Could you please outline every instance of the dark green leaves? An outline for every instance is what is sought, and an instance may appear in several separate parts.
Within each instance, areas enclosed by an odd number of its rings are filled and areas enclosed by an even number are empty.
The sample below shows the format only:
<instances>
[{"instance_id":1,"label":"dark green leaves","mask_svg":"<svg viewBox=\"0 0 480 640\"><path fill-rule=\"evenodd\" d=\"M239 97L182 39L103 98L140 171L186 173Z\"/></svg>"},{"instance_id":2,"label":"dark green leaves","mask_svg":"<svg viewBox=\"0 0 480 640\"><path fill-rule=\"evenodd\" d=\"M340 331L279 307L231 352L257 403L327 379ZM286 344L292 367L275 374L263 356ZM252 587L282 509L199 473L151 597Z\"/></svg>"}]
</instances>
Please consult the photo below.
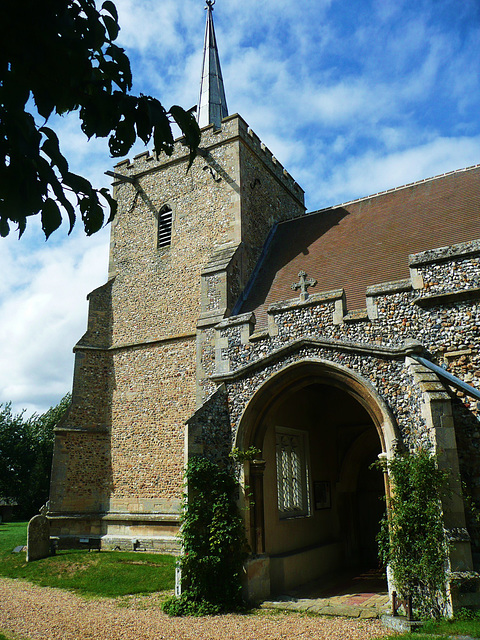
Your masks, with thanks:
<instances>
[{"instance_id":1,"label":"dark green leaves","mask_svg":"<svg viewBox=\"0 0 480 640\"><path fill-rule=\"evenodd\" d=\"M389 513L382 523L382 528L379 537L379 548L383 562L388 565L393 573L395 584L402 597L412 595L414 606L424 617L438 617L444 614L443 607L445 602L446 572L449 548L445 535L441 501L446 493L445 489L448 478L448 472L438 469L436 457L423 449L412 453L398 453L386 464L392 487L392 491L389 497Z\"/></svg>"},{"instance_id":2,"label":"dark green leaves","mask_svg":"<svg viewBox=\"0 0 480 640\"><path fill-rule=\"evenodd\" d=\"M71 400L69 393L59 403L40 416L35 414L26 420L22 413L14 414L11 409L11 403L0 404L0 496L18 502L17 515L24 518L31 518L48 499L54 436L54 429L68 410Z\"/></svg>"},{"instance_id":3,"label":"dark green leaves","mask_svg":"<svg viewBox=\"0 0 480 640\"><path fill-rule=\"evenodd\" d=\"M103 226L104 213L101 201L109 208L108 222L112 220L116 210L116 204L105 189L97 190L86 179L71 173L55 133L50 127L38 125L26 107L31 97L38 111L46 121L52 113L62 114L78 110L83 133L89 137L109 137L109 148L114 157L126 155L138 137L146 144L153 139L155 151L172 155L173 139L169 115L158 100L145 96L136 97L128 94L133 84L130 63L123 49L114 43L119 31L117 10L113 2L105 0L99 13L93 0L51 0L47 2L3 0L0 4L0 151L0 236L7 236L12 223L22 235L29 216L40 215L46 238L57 228L66 214L72 231L78 208L87 234L93 233ZM199 129L191 114L176 106L169 113L181 129L190 152L190 165L193 160L200 140Z\"/></svg>"},{"instance_id":4,"label":"dark green leaves","mask_svg":"<svg viewBox=\"0 0 480 640\"><path fill-rule=\"evenodd\" d=\"M81 216L86 234L91 235L102 228L104 220L104 211L98 197L100 193L106 201L110 208L110 212L109 223L113 218L116 211L116 204L109 194L107 189L104 188L98 191L93 188L88 180L76 174L68 173L64 178L64 183L77 197L77 203L80 209Z\"/></svg>"},{"instance_id":5,"label":"dark green leaves","mask_svg":"<svg viewBox=\"0 0 480 640\"><path fill-rule=\"evenodd\" d=\"M82 218L84 225L86 235L91 235L102 228L104 219L103 209L98 201L98 198L92 197L85 197L80 199L80 209Z\"/></svg>"},{"instance_id":6,"label":"dark green leaves","mask_svg":"<svg viewBox=\"0 0 480 640\"><path fill-rule=\"evenodd\" d=\"M244 527L236 502L237 482L232 471L202 457L194 457L189 460L185 475L188 487L188 499L185 503L181 532L183 555L181 560L182 572L182 600L170 601L165 610L172 615L195 615L233 610L240 605L240 584L245 542Z\"/></svg>"},{"instance_id":7,"label":"dark green leaves","mask_svg":"<svg viewBox=\"0 0 480 640\"><path fill-rule=\"evenodd\" d=\"M102 6L102 9L109 12L113 18L115 22L118 22L118 14L115 6L113 2L109 0L105 0L105 1Z\"/></svg>"},{"instance_id":8,"label":"dark green leaves","mask_svg":"<svg viewBox=\"0 0 480 640\"><path fill-rule=\"evenodd\" d=\"M119 27L117 23L114 19L109 16L103 16L102 18L108 32L108 35L111 40L115 40L118 35L119 31Z\"/></svg>"},{"instance_id":9,"label":"dark green leaves","mask_svg":"<svg viewBox=\"0 0 480 640\"><path fill-rule=\"evenodd\" d=\"M117 202L112 197L108 189L103 187L100 192L107 202L110 208L110 215L107 220L107 224L111 222L114 218L117 210Z\"/></svg>"},{"instance_id":10,"label":"dark green leaves","mask_svg":"<svg viewBox=\"0 0 480 640\"><path fill-rule=\"evenodd\" d=\"M68 172L63 178L64 184L72 189L72 191L78 194L81 193L90 195L92 191L92 187L88 180L87 180L81 176Z\"/></svg>"},{"instance_id":11,"label":"dark green leaves","mask_svg":"<svg viewBox=\"0 0 480 640\"><path fill-rule=\"evenodd\" d=\"M54 231L59 227L62 221L62 217L59 208L55 201L50 198L48 198L44 201L41 213L42 225L42 229L44 232L47 239L51 234Z\"/></svg>"},{"instance_id":12,"label":"dark green leaves","mask_svg":"<svg viewBox=\"0 0 480 640\"><path fill-rule=\"evenodd\" d=\"M7 219L2 217L1 219L0 217L0 236L2 237L6 237L9 233L9 228L8 221Z\"/></svg>"},{"instance_id":13,"label":"dark green leaves","mask_svg":"<svg viewBox=\"0 0 480 640\"><path fill-rule=\"evenodd\" d=\"M141 96L138 100L136 111L136 124L137 134L144 143L146 145L150 141L152 128L152 111L150 103L151 99L145 96Z\"/></svg>"},{"instance_id":14,"label":"dark green leaves","mask_svg":"<svg viewBox=\"0 0 480 640\"><path fill-rule=\"evenodd\" d=\"M150 104L150 110L153 129L154 146L157 156L163 151L168 155L172 155L174 140L167 114L161 104L156 101L152 101Z\"/></svg>"},{"instance_id":15,"label":"dark green leaves","mask_svg":"<svg viewBox=\"0 0 480 640\"><path fill-rule=\"evenodd\" d=\"M175 105L171 107L170 112L176 122L184 134L186 143L190 150L189 163L189 167L191 166L195 158L198 147L200 143L200 131L194 116L193 115L192 110L186 111L180 107Z\"/></svg>"},{"instance_id":16,"label":"dark green leaves","mask_svg":"<svg viewBox=\"0 0 480 640\"><path fill-rule=\"evenodd\" d=\"M60 151L58 138L54 132L54 131L47 127L42 127L39 131L44 134L47 138L41 147L41 150L51 159L52 165L56 165L61 173L64 174L68 172L68 163Z\"/></svg>"}]
</instances>

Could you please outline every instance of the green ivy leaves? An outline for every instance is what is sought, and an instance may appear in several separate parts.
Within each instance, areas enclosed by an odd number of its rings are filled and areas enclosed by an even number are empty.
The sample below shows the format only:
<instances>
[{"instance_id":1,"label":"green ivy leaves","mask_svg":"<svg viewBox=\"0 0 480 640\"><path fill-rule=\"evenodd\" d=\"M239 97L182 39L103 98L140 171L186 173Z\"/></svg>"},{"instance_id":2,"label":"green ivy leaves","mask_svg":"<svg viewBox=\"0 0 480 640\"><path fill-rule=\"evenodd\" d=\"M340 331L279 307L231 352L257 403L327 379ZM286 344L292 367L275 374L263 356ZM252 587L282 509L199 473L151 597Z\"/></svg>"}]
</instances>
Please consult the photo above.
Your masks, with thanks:
<instances>
[{"instance_id":1,"label":"green ivy leaves","mask_svg":"<svg viewBox=\"0 0 480 640\"><path fill-rule=\"evenodd\" d=\"M231 471L203 457L194 457L188 462L185 475L188 489L188 499L185 503L181 532L183 551L181 562L182 570L182 598L168 602L165 609L170 615L192 615L237 609L241 602L240 591L241 587L240 582L245 543L244 526L237 507L235 496L238 486L236 479Z\"/></svg>"},{"instance_id":2,"label":"green ivy leaves","mask_svg":"<svg viewBox=\"0 0 480 640\"><path fill-rule=\"evenodd\" d=\"M398 453L386 463L392 489L389 499L389 514L382 522L382 527L379 536L379 547L381 558L392 570L396 587L403 597L412 595L414 608L424 617L438 617L443 614L446 589L446 571L449 549L445 534L442 514L441 499L445 494L448 472L438 469L436 457L423 449L412 453Z\"/></svg>"}]
</instances>

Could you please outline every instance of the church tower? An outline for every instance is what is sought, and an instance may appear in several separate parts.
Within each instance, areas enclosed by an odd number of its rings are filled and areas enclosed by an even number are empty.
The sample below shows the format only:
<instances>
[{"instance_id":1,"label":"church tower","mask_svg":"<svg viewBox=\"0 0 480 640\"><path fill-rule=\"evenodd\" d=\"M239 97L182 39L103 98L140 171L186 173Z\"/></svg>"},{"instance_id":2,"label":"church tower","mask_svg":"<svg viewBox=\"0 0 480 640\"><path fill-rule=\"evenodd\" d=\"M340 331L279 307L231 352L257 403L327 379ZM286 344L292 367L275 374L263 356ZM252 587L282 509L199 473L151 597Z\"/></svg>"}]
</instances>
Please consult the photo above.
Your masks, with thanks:
<instances>
[{"instance_id":1,"label":"church tower","mask_svg":"<svg viewBox=\"0 0 480 640\"><path fill-rule=\"evenodd\" d=\"M89 295L88 329L75 347L75 366L71 409L56 432L49 513L53 535L59 536L61 546L74 545L87 538L91 546L175 550L183 488L186 422L216 386L208 379L213 370L214 352L213 327L233 311L252 274L272 225L305 213L303 191L238 115L228 116L212 16L213 2L207 0L207 18L202 79L198 115L202 136L198 156L189 170L187 150L179 138L172 156L158 158L146 152L116 165L113 187L119 210L112 225L108 282Z\"/></svg>"}]
</instances>

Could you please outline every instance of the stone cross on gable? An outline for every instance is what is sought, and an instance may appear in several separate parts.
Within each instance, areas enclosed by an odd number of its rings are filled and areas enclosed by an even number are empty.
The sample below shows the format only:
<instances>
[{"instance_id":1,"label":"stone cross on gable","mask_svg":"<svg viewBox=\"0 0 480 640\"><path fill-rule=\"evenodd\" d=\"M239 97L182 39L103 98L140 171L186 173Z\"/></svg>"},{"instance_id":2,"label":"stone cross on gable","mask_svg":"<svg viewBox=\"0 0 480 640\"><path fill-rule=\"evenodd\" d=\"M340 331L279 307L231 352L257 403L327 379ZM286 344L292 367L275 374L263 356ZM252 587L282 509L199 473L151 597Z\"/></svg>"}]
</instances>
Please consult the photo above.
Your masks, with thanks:
<instances>
[{"instance_id":1,"label":"stone cross on gable","mask_svg":"<svg viewBox=\"0 0 480 640\"><path fill-rule=\"evenodd\" d=\"M299 278L299 282L292 284L291 289L295 291L300 289L300 300L305 301L309 296L308 291L307 293L307 288L311 286L315 286L317 283L316 279L308 278L306 272L302 270L298 273Z\"/></svg>"}]
</instances>

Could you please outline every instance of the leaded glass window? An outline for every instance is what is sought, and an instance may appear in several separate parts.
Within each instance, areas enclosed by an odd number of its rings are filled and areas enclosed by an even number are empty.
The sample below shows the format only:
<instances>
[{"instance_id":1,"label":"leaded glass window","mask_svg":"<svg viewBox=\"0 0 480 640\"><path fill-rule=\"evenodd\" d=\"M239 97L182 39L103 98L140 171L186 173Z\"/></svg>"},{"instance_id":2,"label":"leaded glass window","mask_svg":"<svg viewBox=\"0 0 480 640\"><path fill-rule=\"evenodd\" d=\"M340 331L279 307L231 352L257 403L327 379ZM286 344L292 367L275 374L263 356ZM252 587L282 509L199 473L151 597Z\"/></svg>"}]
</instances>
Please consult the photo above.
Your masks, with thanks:
<instances>
[{"instance_id":1,"label":"leaded glass window","mask_svg":"<svg viewBox=\"0 0 480 640\"><path fill-rule=\"evenodd\" d=\"M306 434L302 432L288 429L276 429L276 457L278 506L280 517L283 518L308 515L308 491L306 461Z\"/></svg>"}]
</instances>

